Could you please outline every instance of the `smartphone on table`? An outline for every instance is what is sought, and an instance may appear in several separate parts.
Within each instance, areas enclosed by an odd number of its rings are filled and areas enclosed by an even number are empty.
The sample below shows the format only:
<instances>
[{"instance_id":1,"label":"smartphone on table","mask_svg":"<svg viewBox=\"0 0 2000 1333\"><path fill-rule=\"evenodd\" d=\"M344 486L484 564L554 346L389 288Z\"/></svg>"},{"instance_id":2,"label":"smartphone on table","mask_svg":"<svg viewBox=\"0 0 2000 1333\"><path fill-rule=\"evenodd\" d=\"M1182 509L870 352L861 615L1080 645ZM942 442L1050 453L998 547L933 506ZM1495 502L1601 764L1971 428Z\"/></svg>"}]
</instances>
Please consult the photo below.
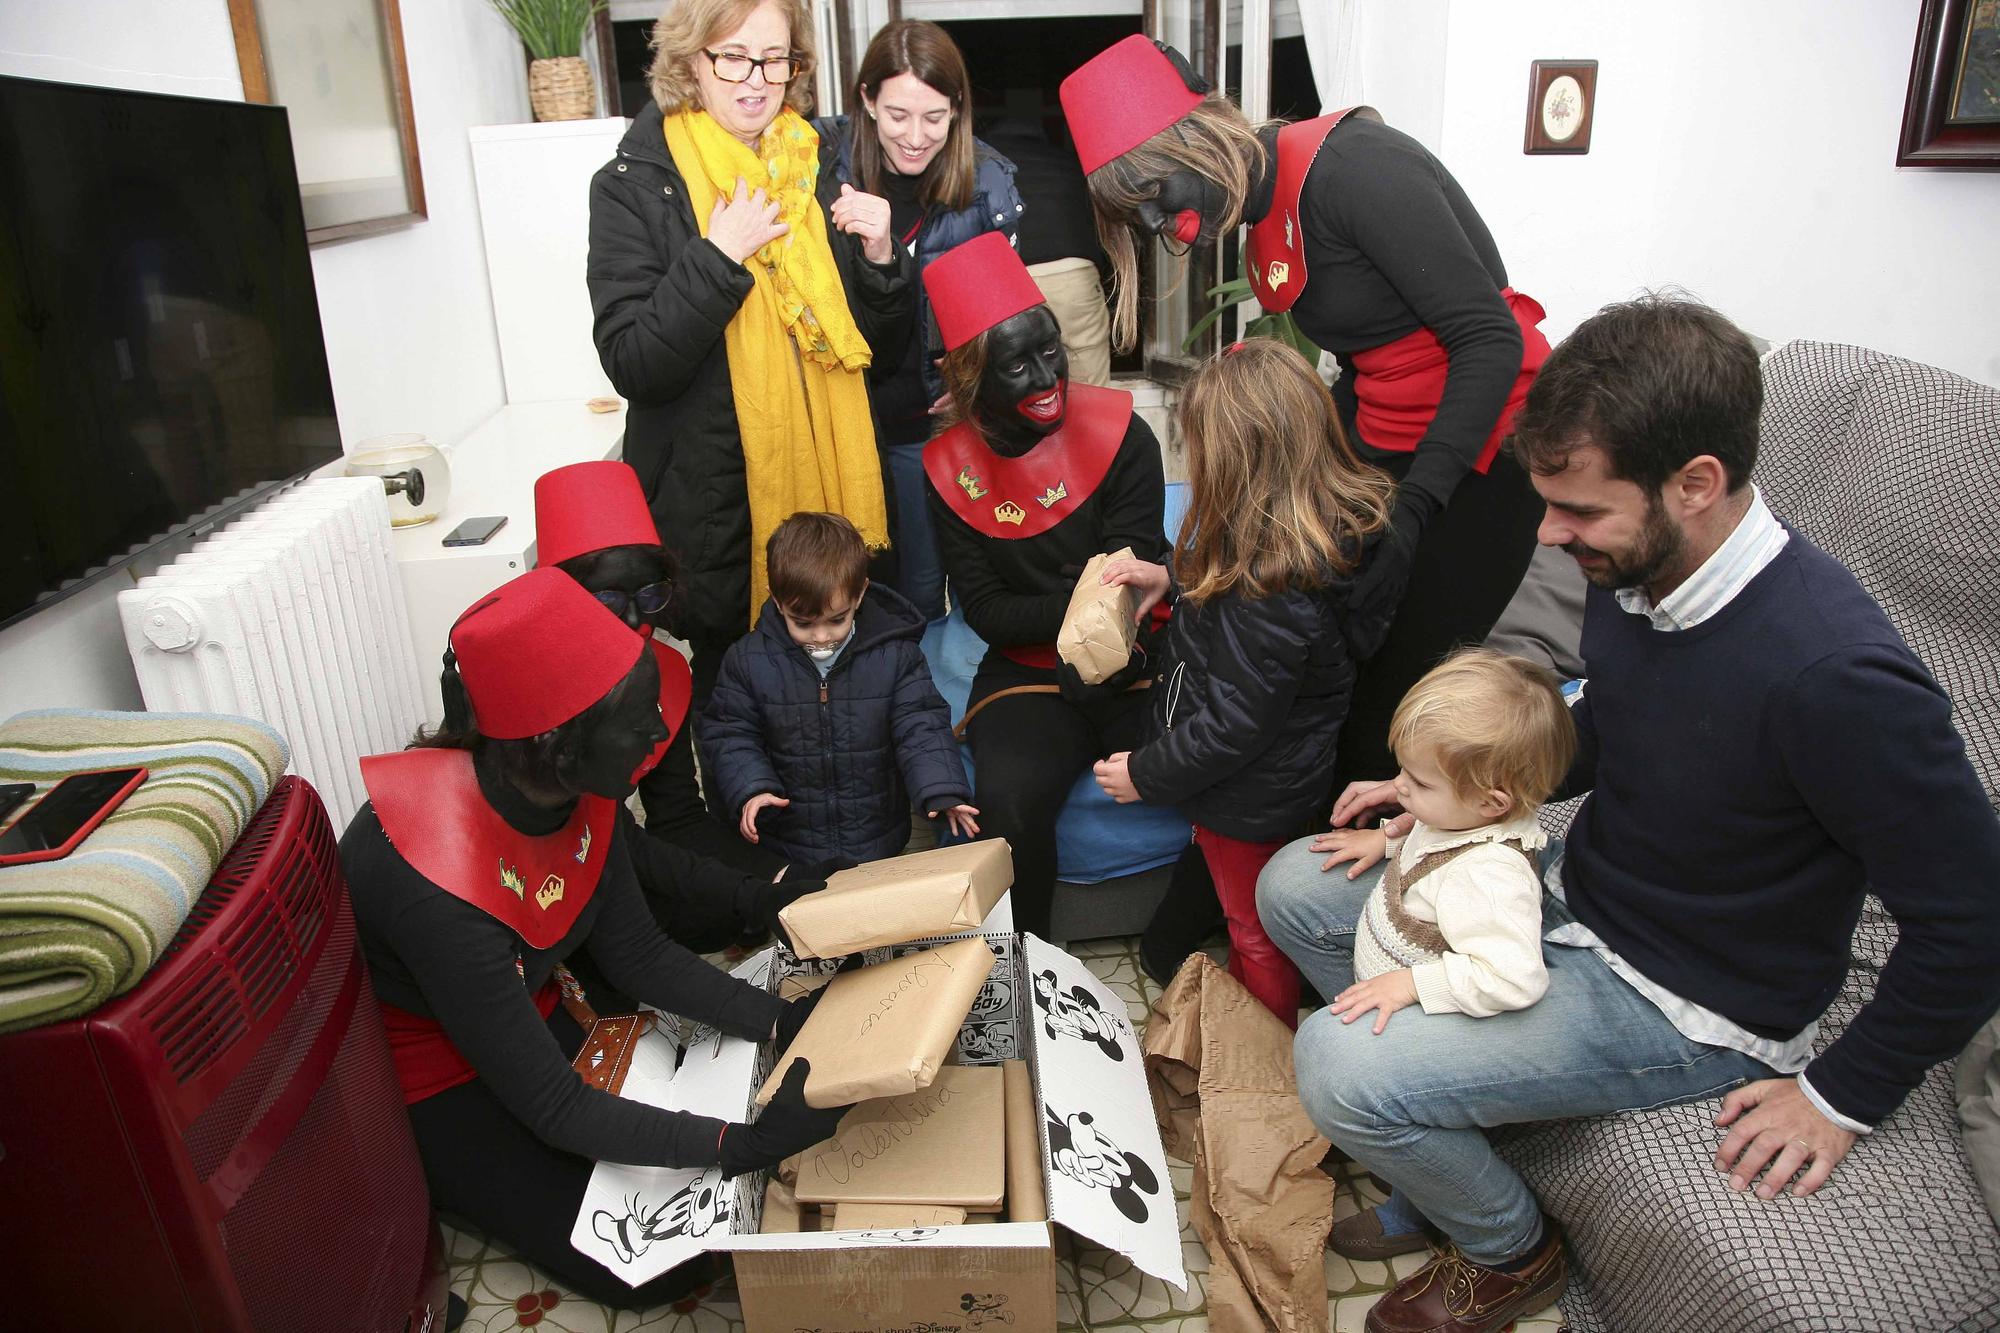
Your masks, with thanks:
<instances>
[{"instance_id":1,"label":"smartphone on table","mask_svg":"<svg viewBox=\"0 0 2000 1333\"><path fill-rule=\"evenodd\" d=\"M148 772L143 766L70 775L62 780L0 832L0 866L58 859L67 855L147 778Z\"/></svg>"},{"instance_id":2,"label":"smartphone on table","mask_svg":"<svg viewBox=\"0 0 2000 1333\"><path fill-rule=\"evenodd\" d=\"M458 547L483 545L506 524L508 518L504 515L467 518L441 540L444 547Z\"/></svg>"}]
</instances>

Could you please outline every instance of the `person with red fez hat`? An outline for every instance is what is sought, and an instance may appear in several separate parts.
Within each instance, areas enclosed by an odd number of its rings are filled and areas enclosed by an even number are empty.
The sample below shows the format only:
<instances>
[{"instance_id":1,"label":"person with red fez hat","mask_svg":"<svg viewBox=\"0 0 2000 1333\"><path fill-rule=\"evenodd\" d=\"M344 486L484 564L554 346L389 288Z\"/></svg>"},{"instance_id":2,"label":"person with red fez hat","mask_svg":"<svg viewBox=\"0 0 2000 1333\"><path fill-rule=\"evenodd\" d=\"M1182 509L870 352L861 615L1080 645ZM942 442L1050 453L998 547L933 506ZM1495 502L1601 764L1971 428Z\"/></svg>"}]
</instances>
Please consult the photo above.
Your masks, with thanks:
<instances>
[{"instance_id":1,"label":"person with red fez hat","mask_svg":"<svg viewBox=\"0 0 2000 1333\"><path fill-rule=\"evenodd\" d=\"M616 808L633 792L633 773L669 734L660 712L658 661L637 635L565 573L548 567L524 574L472 605L452 627L447 727L406 750L361 761L369 798L339 843L359 933L434 1205L476 1226L574 1291L600 1303L628 1309L675 1299L713 1275L714 1264L690 1263L633 1288L572 1247L569 1237L595 1161L713 1170L726 1177L769 1166L833 1134L843 1108L808 1108L801 1077L790 1077L755 1123L728 1122L621 1098L586 1080L572 1063L587 1041L607 1042L563 964L583 949L613 984L646 1003L740 1037L788 1046L811 1011L810 999L787 1003L712 966L663 935L646 911Z\"/></svg>"},{"instance_id":2,"label":"person with red fez hat","mask_svg":"<svg viewBox=\"0 0 2000 1333\"><path fill-rule=\"evenodd\" d=\"M975 761L975 799L986 834L1010 840L1014 862L1013 907L1019 928L1047 935L1056 870L1055 819L1074 781L1099 758L1138 746L1146 724L1145 695L1133 692L1143 681L1152 626L1144 626L1127 666L1093 687L1057 658L1054 644L1078 575L1091 556L1128 547L1143 561L1163 561L1164 481L1159 443L1124 391L1072 383L1058 324L1021 260L1001 234L988 232L942 255L922 275L945 349L942 368L952 407L951 424L924 449L930 504L953 597L970 627L990 645L973 681L965 724Z\"/></svg>"},{"instance_id":3,"label":"person with red fez hat","mask_svg":"<svg viewBox=\"0 0 2000 1333\"><path fill-rule=\"evenodd\" d=\"M1336 758L1336 784L1395 769L1387 744L1388 721L1408 687L1455 646L1484 639L1529 568L1542 507L1520 465L1501 446L1549 347L1538 327L1543 309L1511 286L1494 238L1447 168L1412 138L1382 123L1373 108L1357 107L1289 125L1254 125L1190 69L1181 54L1135 34L1101 52L1065 79L1059 90L1116 279L1116 338L1122 347L1133 341L1138 290L1136 245L1157 236L1176 254L1250 224L1245 270L1265 311L1289 311L1307 338L1336 356L1342 372L1333 388L1347 432L1365 458L1399 482L1393 530L1404 559L1377 559L1357 596L1396 607L1389 639L1361 671Z\"/></svg>"},{"instance_id":4,"label":"person with red fez hat","mask_svg":"<svg viewBox=\"0 0 2000 1333\"><path fill-rule=\"evenodd\" d=\"M643 836L628 810L621 807L642 888L657 920L677 941L703 953L738 941L752 944L777 931L777 912L793 899L821 886L835 865L790 865L781 857L735 838L709 813L699 787L689 726L691 679L685 657L654 634L671 617L679 570L674 554L661 543L635 471L620 461L592 461L555 469L537 479L534 490L539 562L567 572L639 635L650 648L660 668L660 711L672 736L640 765L637 787L647 815Z\"/></svg>"}]
</instances>

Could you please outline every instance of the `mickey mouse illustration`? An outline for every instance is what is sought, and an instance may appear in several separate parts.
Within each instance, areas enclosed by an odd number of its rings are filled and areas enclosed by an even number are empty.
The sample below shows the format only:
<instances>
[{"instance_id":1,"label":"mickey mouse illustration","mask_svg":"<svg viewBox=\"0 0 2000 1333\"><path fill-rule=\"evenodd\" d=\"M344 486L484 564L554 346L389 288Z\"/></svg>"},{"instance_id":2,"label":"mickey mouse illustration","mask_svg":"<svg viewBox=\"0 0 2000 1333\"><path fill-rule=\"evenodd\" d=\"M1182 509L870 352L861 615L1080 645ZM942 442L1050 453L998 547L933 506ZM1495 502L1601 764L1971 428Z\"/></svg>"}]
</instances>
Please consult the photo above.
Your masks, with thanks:
<instances>
[{"instance_id":1,"label":"mickey mouse illustration","mask_svg":"<svg viewBox=\"0 0 2000 1333\"><path fill-rule=\"evenodd\" d=\"M1058 1171L1081 1184L1108 1190L1116 1207L1128 1220L1138 1223L1145 1221L1150 1213L1144 1196L1159 1193L1159 1180L1143 1159L1122 1149L1105 1134L1095 1129L1093 1115L1083 1111L1060 1120L1053 1111L1046 1111L1051 1163Z\"/></svg>"},{"instance_id":2,"label":"mickey mouse illustration","mask_svg":"<svg viewBox=\"0 0 2000 1333\"><path fill-rule=\"evenodd\" d=\"M1094 995L1082 985L1073 985L1066 995L1058 990L1058 980L1053 970L1044 969L1034 977L1034 1004L1042 1012L1044 1031L1049 1037L1066 1036L1096 1043L1107 1057L1114 1061L1123 1061L1122 1033L1130 1033L1130 1024L1123 1015L1114 1015L1099 1006Z\"/></svg>"},{"instance_id":3,"label":"mickey mouse illustration","mask_svg":"<svg viewBox=\"0 0 2000 1333\"><path fill-rule=\"evenodd\" d=\"M967 1292L962 1295L960 1309L967 1317L967 1328L979 1328L991 1323L1011 1324L1015 1322L1014 1312L1003 1309L1007 1301L1007 1295L999 1293L978 1294Z\"/></svg>"},{"instance_id":4,"label":"mickey mouse illustration","mask_svg":"<svg viewBox=\"0 0 2000 1333\"><path fill-rule=\"evenodd\" d=\"M698 1237L707 1233L727 1212L719 1203L721 1181L720 1168L709 1169L655 1209L644 1211L640 1197L635 1194L628 1200L625 1214L619 1215L600 1209L593 1215L593 1232L610 1246L620 1262L629 1264L645 1253L651 1244L685 1234Z\"/></svg>"}]
</instances>

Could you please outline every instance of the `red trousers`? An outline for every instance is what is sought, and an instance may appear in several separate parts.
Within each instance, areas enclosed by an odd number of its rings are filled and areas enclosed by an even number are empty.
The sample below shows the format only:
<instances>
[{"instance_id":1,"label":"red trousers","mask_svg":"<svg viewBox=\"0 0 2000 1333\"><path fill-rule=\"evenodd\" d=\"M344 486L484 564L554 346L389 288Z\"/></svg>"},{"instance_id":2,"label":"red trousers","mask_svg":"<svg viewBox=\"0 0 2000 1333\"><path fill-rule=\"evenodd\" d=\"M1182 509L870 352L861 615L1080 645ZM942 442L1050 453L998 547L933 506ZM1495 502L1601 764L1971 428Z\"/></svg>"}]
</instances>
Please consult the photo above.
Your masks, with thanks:
<instances>
[{"instance_id":1,"label":"red trousers","mask_svg":"<svg viewBox=\"0 0 2000 1333\"><path fill-rule=\"evenodd\" d=\"M1265 933L1256 911L1256 885L1261 870L1286 841L1254 842L1232 838L1197 825L1193 835L1209 868L1226 920L1231 946L1227 970L1288 1027L1296 1030L1301 984L1299 971Z\"/></svg>"}]
</instances>

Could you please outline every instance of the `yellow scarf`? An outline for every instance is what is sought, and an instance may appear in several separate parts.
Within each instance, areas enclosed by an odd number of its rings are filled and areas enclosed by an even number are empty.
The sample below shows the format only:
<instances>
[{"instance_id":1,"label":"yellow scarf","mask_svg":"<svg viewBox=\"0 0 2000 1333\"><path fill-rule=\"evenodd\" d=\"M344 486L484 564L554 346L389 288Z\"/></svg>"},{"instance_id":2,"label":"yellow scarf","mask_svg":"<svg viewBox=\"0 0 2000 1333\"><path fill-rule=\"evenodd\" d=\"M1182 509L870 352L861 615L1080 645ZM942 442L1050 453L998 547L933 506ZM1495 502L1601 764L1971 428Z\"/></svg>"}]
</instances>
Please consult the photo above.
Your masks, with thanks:
<instances>
[{"instance_id":1,"label":"yellow scarf","mask_svg":"<svg viewBox=\"0 0 2000 1333\"><path fill-rule=\"evenodd\" d=\"M796 112L786 107L772 123L754 154L704 111L686 109L665 118L665 144L686 182L690 203L704 236L714 203L731 197L740 178L773 197L790 232L760 249L747 264L754 288L725 329L725 344L744 459L751 525L751 626L769 592L764 548L771 533L781 521L800 510L837 511L853 522L872 550L888 545L886 510L864 375L872 354L852 317L828 241L826 219L813 194L818 172L818 133Z\"/></svg>"}]
</instances>

